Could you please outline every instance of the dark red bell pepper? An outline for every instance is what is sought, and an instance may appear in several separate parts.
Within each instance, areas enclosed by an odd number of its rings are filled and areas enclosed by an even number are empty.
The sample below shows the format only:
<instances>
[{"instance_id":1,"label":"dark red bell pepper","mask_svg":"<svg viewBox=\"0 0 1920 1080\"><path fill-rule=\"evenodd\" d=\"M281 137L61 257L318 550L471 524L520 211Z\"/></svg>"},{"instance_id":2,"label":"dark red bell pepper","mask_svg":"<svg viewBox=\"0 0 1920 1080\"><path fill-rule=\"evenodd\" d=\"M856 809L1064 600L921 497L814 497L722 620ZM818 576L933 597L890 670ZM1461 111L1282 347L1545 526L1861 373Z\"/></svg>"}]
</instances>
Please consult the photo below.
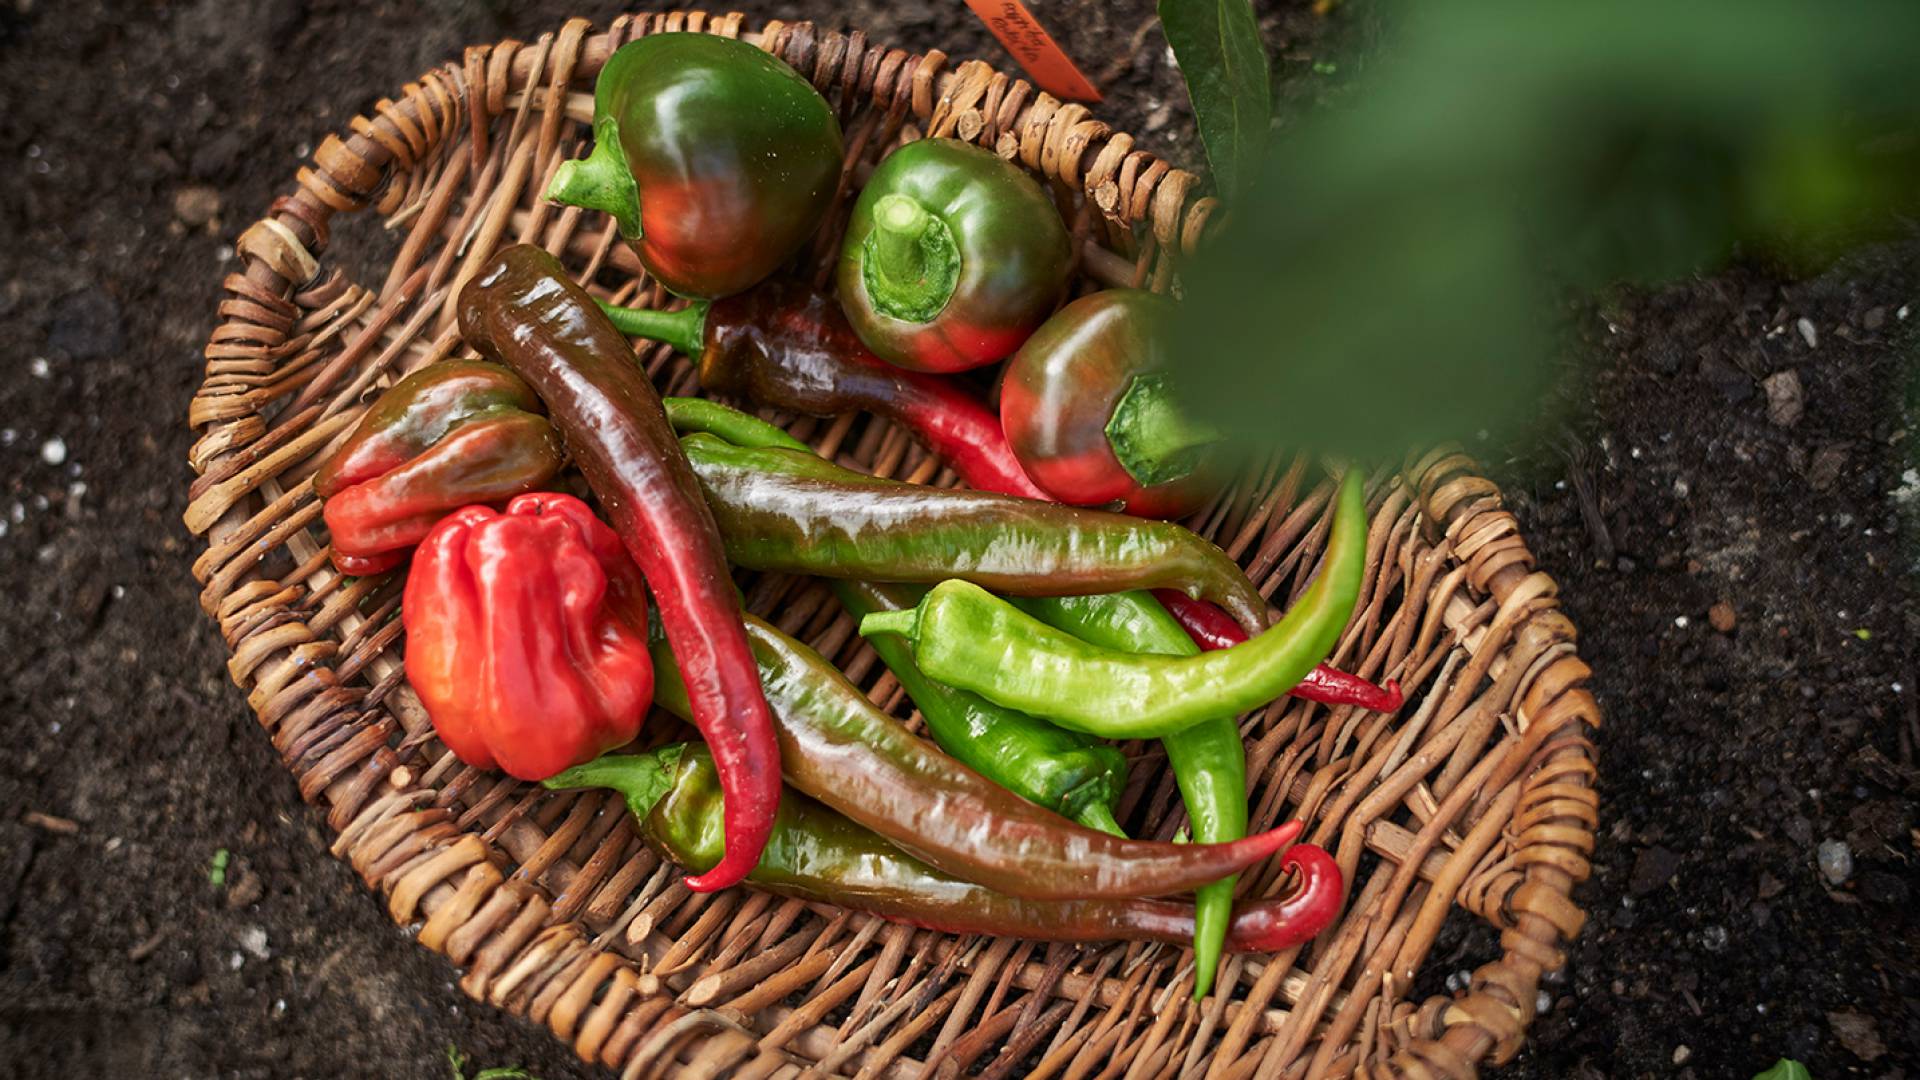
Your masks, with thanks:
<instances>
[{"instance_id":1,"label":"dark red bell pepper","mask_svg":"<svg viewBox=\"0 0 1920 1080\"><path fill-rule=\"evenodd\" d=\"M1053 201L1030 173L988 150L952 139L936 138L910 142L890 154L868 178L850 217L837 270L839 300L855 332L881 359L917 371L954 372L996 362L1011 354L1049 315L1066 290L1073 265L1070 237Z\"/></svg>"},{"instance_id":2,"label":"dark red bell pepper","mask_svg":"<svg viewBox=\"0 0 1920 1080\"><path fill-rule=\"evenodd\" d=\"M1059 500L1081 506L1118 502L1127 513L1155 517L1180 517L1198 508L1220 485L1211 460L1220 435L1187 417L1178 404L1168 372L1164 335L1173 301L1142 290L1116 289L1090 294L1062 308L1028 339L1007 365L1000 401L1001 422L1013 452L1034 482Z\"/></svg>"},{"instance_id":3,"label":"dark red bell pepper","mask_svg":"<svg viewBox=\"0 0 1920 1080\"><path fill-rule=\"evenodd\" d=\"M444 518L421 542L402 599L407 675L443 742L462 762L537 782L633 740L650 706L653 688L644 581L616 535L579 500L565 494L533 493L514 498L503 513L473 505Z\"/></svg>"},{"instance_id":4,"label":"dark red bell pepper","mask_svg":"<svg viewBox=\"0 0 1920 1080\"><path fill-rule=\"evenodd\" d=\"M391 387L370 408L347 441L320 469L314 480L330 535L332 561L344 574L367 575L397 566L442 516L464 505L499 502L543 486L560 468L563 458L560 442L531 389L511 371L498 365L466 361L447 361L423 367Z\"/></svg>"}]
</instances>

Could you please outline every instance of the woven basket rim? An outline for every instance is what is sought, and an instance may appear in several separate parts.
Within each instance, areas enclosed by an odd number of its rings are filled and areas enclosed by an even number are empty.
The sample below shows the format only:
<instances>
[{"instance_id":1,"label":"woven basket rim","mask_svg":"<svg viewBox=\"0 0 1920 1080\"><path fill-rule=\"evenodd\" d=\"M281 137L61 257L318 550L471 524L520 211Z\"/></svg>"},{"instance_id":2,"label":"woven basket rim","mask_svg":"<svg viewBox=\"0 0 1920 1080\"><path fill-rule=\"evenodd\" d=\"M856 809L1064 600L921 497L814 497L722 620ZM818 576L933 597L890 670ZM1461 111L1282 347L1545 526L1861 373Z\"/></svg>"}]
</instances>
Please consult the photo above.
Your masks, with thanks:
<instances>
[{"instance_id":1,"label":"woven basket rim","mask_svg":"<svg viewBox=\"0 0 1920 1080\"><path fill-rule=\"evenodd\" d=\"M1032 170L1078 206L1083 275L1099 283L1165 288L1219 207L1193 174L1163 162L1077 104L1064 104L982 63L874 46L864 38L771 19L751 33L742 14L621 15L604 32L577 18L537 40L470 47L322 142L266 216L241 234L189 419L197 433L187 523L208 545L194 565L205 608L233 651L228 667L310 801L326 805L338 855L388 900L391 917L464 970L463 991L545 1023L586 1059L643 1073L786 1075L801 1062L911 1074L912 1023L848 1050L819 1002L856 993L874 1025L886 1018L876 962L898 963L914 933L887 934L875 920L830 920L814 939L761 933L765 954L833 981L768 1032L754 1015L707 1006L744 1003L781 968L739 963L685 990L583 921L641 860L619 858L618 800L579 798L546 812L509 782L420 756L431 733L389 653L399 636L397 589L331 574L310 482L312 463L349 430L367 391L392 363L438 360L459 347L448 321L454 284L509 231L552 236L559 212L519 206L519 192L563 157L562 130L589 115L591 78L616 45L645 33L687 29L742 37L788 60L840 109L885 134L904 124L986 145ZM1337 783L1307 796L1342 808L1338 849L1397 868L1361 885L1333 946L1316 950L1302 990L1291 955L1197 1009L1164 1008L1179 971L1137 962L1130 977L1065 973L1002 939L940 961L970 975L903 1013L961 1018L1017 989L1030 992L1017 1019L1040 1024L1042 1003L1074 1001L1080 1051L1134 1052L1133 1063L1237 1076L1284 1059L1302 1074L1466 1077L1519 1051L1542 974L1558 967L1585 917L1570 895L1595 844L1597 759L1588 732L1600 722L1569 622L1492 485L1458 449L1435 448L1374 485L1375 522L1377 595L1348 635L1382 619L1397 555L1412 564L1397 585L1427 610L1371 651L1420 657L1437 690L1402 715L1435 714L1480 742L1477 756L1459 751L1392 791L1434 745L1425 737L1342 802ZM1501 957L1478 968L1464 994L1413 1003L1400 998L1446 916L1458 907L1500 926ZM406 236L381 287L361 287L324 262L335 216L373 208ZM1236 529L1244 563L1274 544L1275 577L1310 569L1316 512L1311 492L1282 516L1264 503ZM634 269L610 230L577 235L569 217L565 253L587 271ZM756 893L730 910L736 926L783 917ZM1425 792L1426 824L1408 830L1368 805L1396 812ZM677 918L670 887L624 920ZM504 198L473 199L456 224L452 203L491 176ZM1012 1070L1020 1041L1003 1030L982 1044ZM869 429L882 457L909 452L883 426ZM1243 513L1225 501L1201 514L1217 531ZM260 570L264 556L284 550L295 565L277 578ZM677 947L725 904L711 904L673 938ZM598 888L553 888L557 866ZM852 429L842 422L824 429L834 446ZM583 844L595 853L578 867L565 858ZM838 950L808 943L851 933ZM990 1035L1003 1010L966 1037ZM464 254L441 233L460 226ZM1345 741L1328 716L1322 740Z\"/></svg>"}]
</instances>

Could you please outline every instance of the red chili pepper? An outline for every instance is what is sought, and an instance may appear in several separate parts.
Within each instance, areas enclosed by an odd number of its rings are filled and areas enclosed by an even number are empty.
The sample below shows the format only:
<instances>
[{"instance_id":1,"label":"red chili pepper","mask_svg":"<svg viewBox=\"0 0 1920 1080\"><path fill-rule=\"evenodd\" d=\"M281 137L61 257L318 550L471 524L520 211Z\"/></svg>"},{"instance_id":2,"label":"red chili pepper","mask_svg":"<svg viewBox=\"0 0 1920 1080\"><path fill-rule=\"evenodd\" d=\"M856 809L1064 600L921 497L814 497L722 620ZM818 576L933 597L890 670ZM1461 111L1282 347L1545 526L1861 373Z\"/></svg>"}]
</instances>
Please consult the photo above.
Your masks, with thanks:
<instances>
[{"instance_id":1,"label":"red chili pepper","mask_svg":"<svg viewBox=\"0 0 1920 1080\"><path fill-rule=\"evenodd\" d=\"M565 494L535 493L514 498L503 514L484 506L468 506L441 520L421 543L402 598L406 673L442 740L462 762L532 781L545 779L635 738L652 701L653 669L648 648L646 592L643 579L617 537L579 500Z\"/></svg>"},{"instance_id":2,"label":"red chili pepper","mask_svg":"<svg viewBox=\"0 0 1920 1080\"><path fill-rule=\"evenodd\" d=\"M720 536L696 478L665 415L658 393L636 361L627 342L553 256L536 247L521 244L499 252L460 294L459 319L463 335L474 348L513 367L546 401L555 425L619 535L650 583L669 645L690 679L691 715L713 754L725 792L725 858L709 872L686 881L697 892L736 885L753 868L772 830L781 790L780 753Z\"/></svg>"},{"instance_id":3,"label":"red chili pepper","mask_svg":"<svg viewBox=\"0 0 1920 1080\"><path fill-rule=\"evenodd\" d=\"M1393 712L1403 705L1403 694L1397 681L1389 680L1384 687L1352 674L1323 664L1317 667L1289 693L1293 696L1330 705L1355 705L1372 711ZM1229 648L1247 640L1248 636L1240 625L1217 606L1188 596L1178 590L1156 589L1152 593L1203 650L1215 650Z\"/></svg>"}]
</instances>

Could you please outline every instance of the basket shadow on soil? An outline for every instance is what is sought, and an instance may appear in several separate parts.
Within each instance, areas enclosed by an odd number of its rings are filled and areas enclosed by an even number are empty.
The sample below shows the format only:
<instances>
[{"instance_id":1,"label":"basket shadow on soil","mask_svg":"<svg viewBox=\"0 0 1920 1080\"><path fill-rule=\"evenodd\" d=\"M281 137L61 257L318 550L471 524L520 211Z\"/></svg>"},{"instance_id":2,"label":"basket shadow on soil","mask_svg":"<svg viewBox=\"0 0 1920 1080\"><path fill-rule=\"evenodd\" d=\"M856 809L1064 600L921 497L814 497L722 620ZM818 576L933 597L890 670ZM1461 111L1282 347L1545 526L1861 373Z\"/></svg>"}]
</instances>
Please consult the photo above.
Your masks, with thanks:
<instances>
[{"instance_id":1,"label":"basket shadow on soil","mask_svg":"<svg viewBox=\"0 0 1920 1080\"><path fill-rule=\"evenodd\" d=\"M0 142L11 163L0 185L0 337L9 347L0 394L0 573L12 601L0 607L0 715L10 759L0 778L0 1051L14 1075L444 1076L451 1043L477 1068L516 1063L547 1079L588 1073L547 1034L460 996L450 966L407 940L341 863L223 671L224 651L197 607L181 513L187 480L185 414L233 234L285 187L302 149L466 42L532 36L577 12L604 21L615 5L536 3L507 12L444 0L406 10L283 0L238 8L209 0L168 9L13 3L0 10ZM1601 736L1604 839L1583 898L1593 917L1511 1077L1746 1076L1789 1054L1821 1076L1903 1077L1920 1054L1920 939L1913 901L1916 813L1913 528L1891 497L1909 464L1900 352L1920 323L1920 242L1907 240L1796 283L1750 268L1611 301L1576 316L1586 361L1568 371L1569 430L1537 456L1490 462L1578 627L1609 722ZM1151 5L1074 0L1077 55L1111 57L1111 118L1189 161L1188 116L1156 31L1130 46ZM1007 61L958 5L936 12L794 0L777 13L867 28L879 38ZM1288 103L1327 93L1311 61L1353 25L1262 5ZM1461 924L1429 960L1430 990L1494 954L1490 933ZM1852 875L1831 886L1814 857L1827 839L1850 845ZM1800 380L1800 415L1770 397L1762 380L1788 370ZM208 883L209 860L222 847L233 854L223 888Z\"/></svg>"}]
</instances>

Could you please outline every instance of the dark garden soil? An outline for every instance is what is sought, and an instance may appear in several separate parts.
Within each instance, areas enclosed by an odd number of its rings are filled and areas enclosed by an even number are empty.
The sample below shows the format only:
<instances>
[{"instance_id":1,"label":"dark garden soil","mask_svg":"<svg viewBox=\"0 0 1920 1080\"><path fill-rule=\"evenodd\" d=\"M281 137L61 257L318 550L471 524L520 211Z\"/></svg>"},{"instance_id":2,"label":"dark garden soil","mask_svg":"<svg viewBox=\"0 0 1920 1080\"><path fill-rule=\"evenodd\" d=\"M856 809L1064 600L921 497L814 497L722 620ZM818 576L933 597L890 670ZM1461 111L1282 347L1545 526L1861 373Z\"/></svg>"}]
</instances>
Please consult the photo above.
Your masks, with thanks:
<instances>
[{"instance_id":1,"label":"dark garden soil","mask_svg":"<svg viewBox=\"0 0 1920 1080\"><path fill-rule=\"evenodd\" d=\"M543 1031L468 1001L446 963L409 942L340 862L223 671L224 652L198 608L184 528L186 412L233 236L287 186L300 155L378 97L471 41L534 36L573 11L605 20L614 4L264 2L114 5L0 0L0 694L0 1071L14 1076L445 1076L450 1045L479 1067L518 1064L545 1078L584 1073ZM1594 915L1511 1077L1749 1076L1783 1054L1805 1059L1817 1077L1920 1074L1920 918L1915 915L1916 802L1915 529L1899 499L1918 498L1897 346L1913 344L1920 317L1920 243L1864 253L1810 281L1748 268L1610 302L1581 317L1584 361L1568 364L1567 429L1526 459L1493 462L1577 625L1605 707L1603 837L1584 899ZM1158 31L1142 31L1150 4L1077 0L1073 48L1112 89L1108 116L1189 161L1188 116ZM1007 61L960 6L782 0L757 11L866 27L882 40ZM1313 63L1362 14L1342 14L1329 29L1293 7L1267 18L1289 101L1309 101L1354 72ZM1493 935L1474 930L1445 937L1432 962L1435 984L1494 955ZM1852 864L1824 877L1816 850L1844 843ZM217 849L232 852L223 889L208 882Z\"/></svg>"}]
</instances>

